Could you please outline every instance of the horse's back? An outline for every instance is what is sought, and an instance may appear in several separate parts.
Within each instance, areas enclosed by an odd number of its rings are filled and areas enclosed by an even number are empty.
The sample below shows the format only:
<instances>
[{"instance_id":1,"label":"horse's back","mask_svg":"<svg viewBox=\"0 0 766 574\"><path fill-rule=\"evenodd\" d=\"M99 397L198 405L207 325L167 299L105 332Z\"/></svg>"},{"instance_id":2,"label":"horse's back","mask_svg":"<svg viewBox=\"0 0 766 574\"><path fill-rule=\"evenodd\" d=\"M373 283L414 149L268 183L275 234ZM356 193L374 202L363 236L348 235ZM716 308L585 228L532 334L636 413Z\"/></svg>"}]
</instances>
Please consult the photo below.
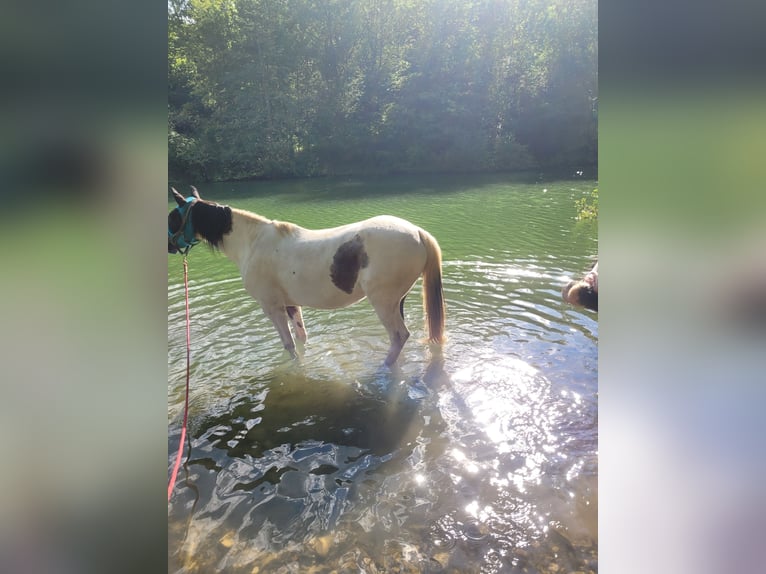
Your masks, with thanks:
<instances>
[{"instance_id":1,"label":"horse's back","mask_svg":"<svg viewBox=\"0 0 766 574\"><path fill-rule=\"evenodd\" d=\"M420 235L421 229L407 220L389 215L380 215L361 221L333 228L312 231L302 229L300 250L314 251L314 262L324 265L335 263L340 259L359 259L360 266L370 272L378 272L388 269L401 268L411 261L422 270L425 254Z\"/></svg>"},{"instance_id":2,"label":"horse's back","mask_svg":"<svg viewBox=\"0 0 766 574\"><path fill-rule=\"evenodd\" d=\"M307 239L314 240L327 240L341 243L358 234L364 239L376 240L386 238L391 239L407 237L417 238L417 234L420 228L405 219L389 215L380 215L365 220L327 229L312 230L302 229L302 236Z\"/></svg>"},{"instance_id":3,"label":"horse's back","mask_svg":"<svg viewBox=\"0 0 766 574\"><path fill-rule=\"evenodd\" d=\"M296 227L289 235L272 234L270 246L261 245L261 255L272 268L271 272L262 271L252 278L262 286L273 276L271 290L282 292L288 305L303 305L319 308L336 308L349 305L366 296L375 298L376 294L391 292L403 297L423 272L428 258L427 248L422 239L423 230L406 220L391 215L383 215L333 228L314 230Z\"/></svg>"}]
</instances>

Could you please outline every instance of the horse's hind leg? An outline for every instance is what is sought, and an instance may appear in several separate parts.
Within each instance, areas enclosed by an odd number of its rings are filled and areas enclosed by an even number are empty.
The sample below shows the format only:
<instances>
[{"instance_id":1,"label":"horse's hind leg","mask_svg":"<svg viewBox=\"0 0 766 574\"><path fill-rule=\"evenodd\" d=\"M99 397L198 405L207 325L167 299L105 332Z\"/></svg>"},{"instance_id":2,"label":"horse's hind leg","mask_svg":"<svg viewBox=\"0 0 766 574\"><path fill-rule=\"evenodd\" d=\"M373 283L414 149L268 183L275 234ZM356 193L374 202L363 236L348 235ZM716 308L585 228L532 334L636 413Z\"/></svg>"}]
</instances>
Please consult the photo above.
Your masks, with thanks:
<instances>
[{"instance_id":1,"label":"horse's hind leg","mask_svg":"<svg viewBox=\"0 0 766 574\"><path fill-rule=\"evenodd\" d=\"M385 365L390 366L396 361L405 343L409 337L410 333L405 324L403 318L403 299L391 302L371 301L372 304L378 316L388 333L390 340L390 348L387 356L385 360Z\"/></svg>"},{"instance_id":2,"label":"horse's hind leg","mask_svg":"<svg viewBox=\"0 0 766 574\"><path fill-rule=\"evenodd\" d=\"M292 358L297 358L294 341L288 325L288 315L285 307L279 306L268 307L263 306L264 313L269 317L274 325L286 350L289 352Z\"/></svg>"},{"instance_id":3,"label":"horse's hind leg","mask_svg":"<svg viewBox=\"0 0 766 574\"><path fill-rule=\"evenodd\" d=\"M305 344L307 341L307 333L302 315L301 306L287 306L286 311L292 325L296 337L301 343Z\"/></svg>"}]
</instances>

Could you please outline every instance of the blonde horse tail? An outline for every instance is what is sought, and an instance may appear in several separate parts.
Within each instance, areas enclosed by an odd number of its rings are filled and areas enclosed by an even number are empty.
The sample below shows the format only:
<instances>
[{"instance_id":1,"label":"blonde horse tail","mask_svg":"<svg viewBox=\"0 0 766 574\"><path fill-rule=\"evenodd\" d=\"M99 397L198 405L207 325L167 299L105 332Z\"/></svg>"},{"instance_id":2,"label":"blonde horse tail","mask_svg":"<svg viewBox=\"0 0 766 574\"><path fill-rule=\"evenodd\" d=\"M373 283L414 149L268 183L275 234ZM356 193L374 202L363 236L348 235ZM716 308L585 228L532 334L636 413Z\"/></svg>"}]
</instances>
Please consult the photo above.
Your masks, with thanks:
<instances>
[{"instance_id":1,"label":"blonde horse tail","mask_svg":"<svg viewBox=\"0 0 766 574\"><path fill-rule=\"evenodd\" d=\"M428 329L428 340L433 343L444 343L444 332L446 313L443 293L441 263L441 250L435 238L427 232L421 229L419 232L421 241L426 249L427 257L425 266L422 274L423 278L423 303Z\"/></svg>"}]
</instances>

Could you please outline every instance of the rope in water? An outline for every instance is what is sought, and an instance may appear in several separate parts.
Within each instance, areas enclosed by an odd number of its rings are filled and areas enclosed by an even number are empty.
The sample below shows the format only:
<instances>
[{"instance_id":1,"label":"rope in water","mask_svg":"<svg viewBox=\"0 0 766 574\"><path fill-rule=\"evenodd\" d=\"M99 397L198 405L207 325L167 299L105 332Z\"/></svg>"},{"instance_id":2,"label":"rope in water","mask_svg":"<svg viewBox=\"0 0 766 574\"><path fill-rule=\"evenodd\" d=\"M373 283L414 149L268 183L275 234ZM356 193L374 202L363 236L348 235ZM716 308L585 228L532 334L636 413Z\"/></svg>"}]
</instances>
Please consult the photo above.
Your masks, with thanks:
<instances>
[{"instance_id":1,"label":"rope in water","mask_svg":"<svg viewBox=\"0 0 766 574\"><path fill-rule=\"evenodd\" d=\"M186 381L184 411L182 430L179 443L179 447L175 462L168 486L168 502L170 499L180 465L183 451L183 447L186 436L187 429L189 398L190 364L190 321L189 306L188 283L188 267L186 255L184 255L183 263L184 269L185 302L186 308Z\"/></svg>"}]
</instances>

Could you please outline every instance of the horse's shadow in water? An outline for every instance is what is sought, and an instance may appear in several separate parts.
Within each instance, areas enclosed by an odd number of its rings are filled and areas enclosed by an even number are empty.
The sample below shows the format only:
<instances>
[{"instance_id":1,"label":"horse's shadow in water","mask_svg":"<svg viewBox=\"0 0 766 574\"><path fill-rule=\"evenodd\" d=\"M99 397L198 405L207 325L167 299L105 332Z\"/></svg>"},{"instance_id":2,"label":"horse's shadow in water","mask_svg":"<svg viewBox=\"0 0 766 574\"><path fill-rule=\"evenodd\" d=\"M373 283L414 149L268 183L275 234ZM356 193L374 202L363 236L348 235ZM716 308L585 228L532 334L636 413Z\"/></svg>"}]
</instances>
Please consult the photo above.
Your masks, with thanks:
<instances>
[{"instance_id":1,"label":"horse's shadow in water","mask_svg":"<svg viewBox=\"0 0 766 574\"><path fill-rule=\"evenodd\" d=\"M202 524L212 524L217 534L234 530L253 547L278 551L288 548L291 542L308 540L336 529L341 522L350 526L371 513L382 520L399 521L407 503L390 495L407 486L414 462L427 458L435 471L446 467L451 472L435 472L428 504L454 496L453 472L463 477L461 488L484 492L483 479L444 456L454 444L448 422L442 416L440 403L446 396L462 415L471 431L464 448L491 443L470 421L472 415L455 388L440 355L435 355L421 374L407 378L397 369L383 369L357 380L315 377L298 368L279 369L266 380L252 381L252 393L235 399L227 412L202 419L194 432L191 466L195 466L201 496L191 513ZM457 518L469 520L469 516L456 512Z\"/></svg>"},{"instance_id":2,"label":"horse's shadow in water","mask_svg":"<svg viewBox=\"0 0 766 574\"><path fill-rule=\"evenodd\" d=\"M226 413L208 417L199 422L193 434L191 459L186 463L200 471L200 506L193 512L199 517L217 517L224 499L239 509L227 518L228 526L242 527L254 537L265 524L271 524L267 543L274 549L287 542L333 529L350 508L363 508L375 501L380 483L393 473L408 472L409 460L427 423L431 434L443 421L437 416L423 417L424 411L432 410L422 398L412 398L410 386L421 382L403 381L396 371L383 370L356 381L314 378L301 369L276 372L268 381L253 381L253 394L238 398ZM430 370L440 371L438 364Z\"/></svg>"},{"instance_id":3,"label":"horse's shadow in water","mask_svg":"<svg viewBox=\"0 0 766 574\"><path fill-rule=\"evenodd\" d=\"M400 443L406 430L412 425L418 404L389 384L384 390L368 384L361 393L360 386L344 381L315 379L305 376L293 376L289 379L269 381L267 394L262 401L247 399L236 404L232 411L208 420L204 427L231 428L226 433L218 434L215 446L224 449L228 457L240 458L246 455L256 458L261 457L265 451L286 445L292 448L308 442L352 446L377 454L392 452ZM257 423L247 428L255 418Z\"/></svg>"},{"instance_id":4,"label":"horse's shadow in water","mask_svg":"<svg viewBox=\"0 0 766 574\"><path fill-rule=\"evenodd\" d=\"M444 357L439 353L434 353L422 376L408 379L398 367L389 368L384 366L368 376L352 380L313 378L294 362L275 372L268 381L253 381L250 386L260 392L237 398L226 412L204 418L196 424L192 436L193 447L209 445L212 449L204 448L212 457L194 457L194 447L189 464L201 464L209 469L222 470L227 464L227 459L242 459L257 460L276 448L286 456L308 445L328 445L358 450L360 456L389 457L394 454L400 459L411 454L414 440L422 431L424 424L423 411L438 418L438 410L431 402L436 399L440 390L452 390L450 379L444 369Z\"/></svg>"}]
</instances>

